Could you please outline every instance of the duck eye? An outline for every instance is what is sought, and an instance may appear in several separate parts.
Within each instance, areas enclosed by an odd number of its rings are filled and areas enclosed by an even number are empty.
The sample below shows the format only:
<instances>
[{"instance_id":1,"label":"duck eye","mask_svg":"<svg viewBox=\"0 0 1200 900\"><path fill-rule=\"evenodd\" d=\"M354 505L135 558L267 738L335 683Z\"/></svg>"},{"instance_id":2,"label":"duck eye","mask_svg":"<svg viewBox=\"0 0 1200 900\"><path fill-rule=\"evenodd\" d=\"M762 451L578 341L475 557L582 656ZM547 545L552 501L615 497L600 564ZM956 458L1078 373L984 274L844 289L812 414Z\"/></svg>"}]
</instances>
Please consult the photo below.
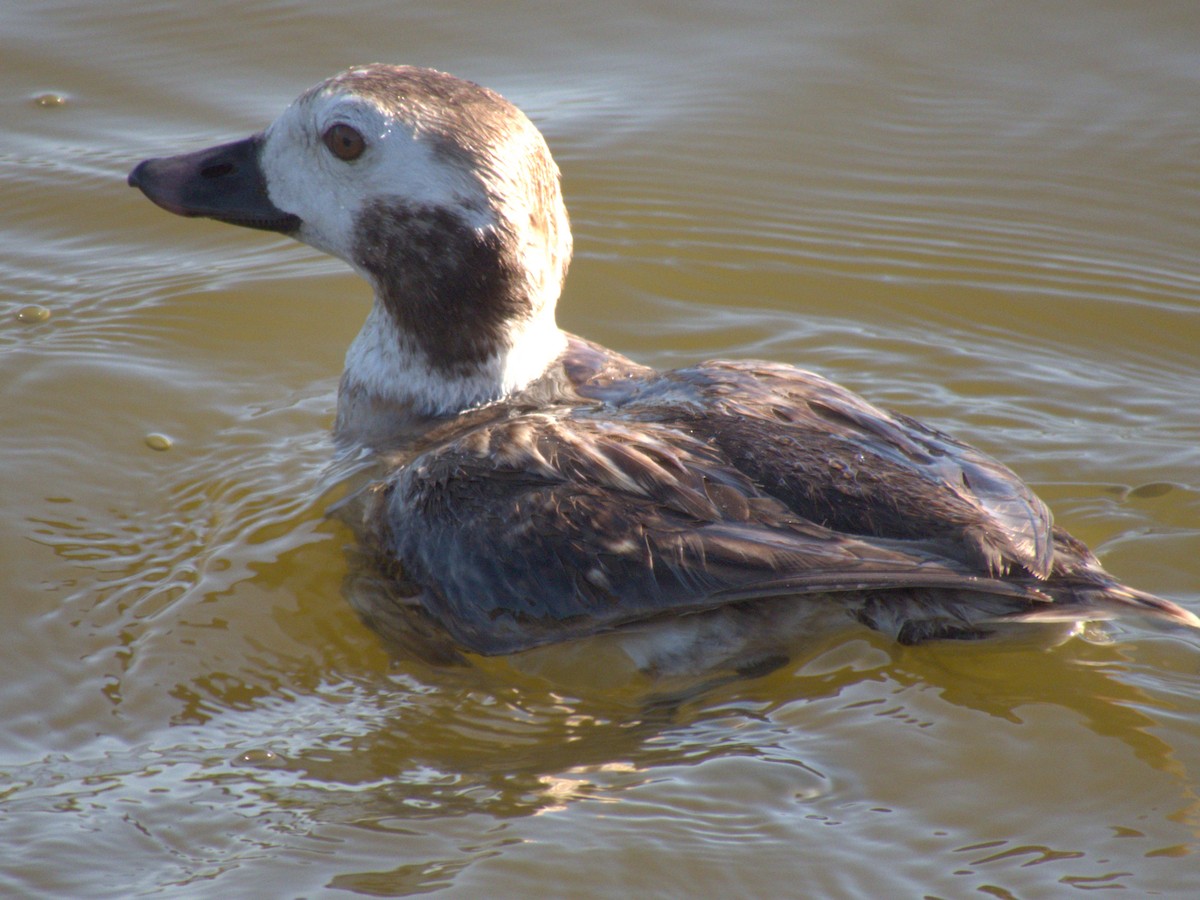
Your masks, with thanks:
<instances>
[{"instance_id":1,"label":"duck eye","mask_svg":"<svg viewBox=\"0 0 1200 900\"><path fill-rule=\"evenodd\" d=\"M333 125L324 132L322 139L328 150L341 160L349 162L354 160L361 156L365 149L366 143L361 133L349 125L341 123Z\"/></svg>"}]
</instances>

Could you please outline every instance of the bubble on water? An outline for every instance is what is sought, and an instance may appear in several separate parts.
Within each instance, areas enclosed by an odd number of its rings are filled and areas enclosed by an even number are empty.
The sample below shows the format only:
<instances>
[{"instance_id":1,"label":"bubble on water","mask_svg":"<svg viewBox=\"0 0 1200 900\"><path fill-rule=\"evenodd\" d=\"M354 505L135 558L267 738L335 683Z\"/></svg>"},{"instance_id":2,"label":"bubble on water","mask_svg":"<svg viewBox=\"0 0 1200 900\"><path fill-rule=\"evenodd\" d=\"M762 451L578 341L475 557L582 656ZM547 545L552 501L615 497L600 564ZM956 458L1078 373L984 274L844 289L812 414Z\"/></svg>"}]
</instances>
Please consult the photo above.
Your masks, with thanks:
<instances>
[{"instance_id":1,"label":"bubble on water","mask_svg":"<svg viewBox=\"0 0 1200 900\"><path fill-rule=\"evenodd\" d=\"M51 316L51 312L48 308L35 304L25 306L18 310L16 317L21 323L31 324L46 322Z\"/></svg>"},{"instance_id":2,"label":"bubble on water","mask_svg":"<svg viewBox=\"0 0 1200 900\"><path fill-rule=\"evenodd\" d=\"M286 764L286 760L274 751L264 748L255 748L243 752L236 757L234 761L235 765L244 765L271 768L282 766Z\"/></svg>"},{"instance_id":3,"label":"bubble on water","mask_svg":"<svg viewBox=\"0 0 1200 900\"><path fill-rule=\"evenodd\" d=\"M61 108L67 106L67 99L64 95L53 92L47 92L38 95L32 98L32 102L39 108L52 109Z\"/></svg>"}]
</instances>

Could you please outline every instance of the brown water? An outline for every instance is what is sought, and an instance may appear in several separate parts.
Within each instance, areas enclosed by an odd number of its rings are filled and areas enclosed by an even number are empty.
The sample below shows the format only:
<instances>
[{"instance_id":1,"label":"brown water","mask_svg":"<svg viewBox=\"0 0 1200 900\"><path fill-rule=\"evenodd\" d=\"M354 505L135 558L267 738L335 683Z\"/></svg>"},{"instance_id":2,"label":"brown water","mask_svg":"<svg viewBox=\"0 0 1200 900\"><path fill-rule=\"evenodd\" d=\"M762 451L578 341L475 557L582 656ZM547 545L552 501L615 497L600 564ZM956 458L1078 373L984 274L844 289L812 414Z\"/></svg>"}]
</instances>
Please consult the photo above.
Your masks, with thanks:
<instances>
[{"instance_id":1,"label":"brown water","mask_svg":"<svg viewBox=\"0 0 1200 900\"><path fill-rule=\"evenodd\" d=\"M500 89L542 126L564 171L578 250L560 318L565 326L658 366L726 355L798 362L990 450L1022 473L1122 578L1200 611L1200 16L1188 2L788 2L524 3L114 2L9 0L0 7L0 461L0 561L4 630L0 638L0 894L15 896L391 896L440 890L453 896L1058 897L1093 888L1180 897L1200 894L1200 636L1159 633L1134 623L1092 632L1051 650L991 644L897 648L865 631L817 638L774 674L688 693L610 668L600 650L563 647L451 669L387 657L344 602L349 531L323 514L344 490L327 435L343 352L368 309L367 289L337 263L281 239L166 215L123 184L136 160L241 136L264 125L301 89L350 64L377 60L434 65Z\"/></svg>"}]
</instances>

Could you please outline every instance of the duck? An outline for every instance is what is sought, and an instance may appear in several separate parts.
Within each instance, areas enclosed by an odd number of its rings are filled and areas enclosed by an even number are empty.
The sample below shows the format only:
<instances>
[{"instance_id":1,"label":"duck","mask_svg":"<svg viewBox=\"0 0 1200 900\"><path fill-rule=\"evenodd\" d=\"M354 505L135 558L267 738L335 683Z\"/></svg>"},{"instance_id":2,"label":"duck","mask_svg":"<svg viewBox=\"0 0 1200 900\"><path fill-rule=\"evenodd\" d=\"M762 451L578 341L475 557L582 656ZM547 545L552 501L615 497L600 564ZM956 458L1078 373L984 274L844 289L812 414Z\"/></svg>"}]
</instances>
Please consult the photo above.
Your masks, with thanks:
<instances>
[{"instance_id":1,"label":"duck","mask_svg":"<svg viewBox=\"0 0 1200 900\"><path fill-rule=\"evenodd\" d=\"M357 523L361 545L389 588L370 616L377 624L403 615L464 652L495 656L600 635L625 635L631 656L648 669L678 671L718 664L750 666L784 652L786 643L834 621L872 629L903 645L983 638L1017 629L1062 627L1132 615L1174 626L1200 627L1200 617L1171 601L1126 586L1105 571L1087 547L1053 522L1051 511L1019 477L995 459L910 416L884 410L818 374L777 362L720 359L660 372L558 327L555 314L572 254L572 236L556 164L540 131L516 106L488 88L437 70L374 63L348 69L306 91L263 131L239 141L137 164L127 182L168 212L287 235L345 261L373 287L374 304L349 348L339 386L334 430L338 443L365 448L379 460Z\"/></svg>"}]
</instances>

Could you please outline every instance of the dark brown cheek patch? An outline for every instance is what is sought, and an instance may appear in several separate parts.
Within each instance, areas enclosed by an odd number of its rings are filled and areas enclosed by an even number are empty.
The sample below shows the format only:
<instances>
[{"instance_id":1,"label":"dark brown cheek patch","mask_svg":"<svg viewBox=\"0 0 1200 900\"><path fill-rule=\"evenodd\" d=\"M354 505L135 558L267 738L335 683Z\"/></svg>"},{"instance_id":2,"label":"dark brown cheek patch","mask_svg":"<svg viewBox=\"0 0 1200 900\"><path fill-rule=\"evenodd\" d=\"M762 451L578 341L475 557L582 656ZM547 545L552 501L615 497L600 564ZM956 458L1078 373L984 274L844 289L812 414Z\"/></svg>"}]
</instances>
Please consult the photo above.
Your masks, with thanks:
<instances>
[{"instance_id":1,"label":"dark brown cheek patch","mask_svg":"<svg viewBox=\"0 0 1200 900\"><path fill-rule=\"evenodd\" d=\"M357 221L356 259L374 278L379 296L403 335L424 353L433 368L448 374L463 374L502 349L511 322L527 317L532 311L520 270L515 236L498 229L481 232L469 227L455 212L441 207L406 204L398 200L380 200L368 206Z\"/></svg>"}]
</instances>

